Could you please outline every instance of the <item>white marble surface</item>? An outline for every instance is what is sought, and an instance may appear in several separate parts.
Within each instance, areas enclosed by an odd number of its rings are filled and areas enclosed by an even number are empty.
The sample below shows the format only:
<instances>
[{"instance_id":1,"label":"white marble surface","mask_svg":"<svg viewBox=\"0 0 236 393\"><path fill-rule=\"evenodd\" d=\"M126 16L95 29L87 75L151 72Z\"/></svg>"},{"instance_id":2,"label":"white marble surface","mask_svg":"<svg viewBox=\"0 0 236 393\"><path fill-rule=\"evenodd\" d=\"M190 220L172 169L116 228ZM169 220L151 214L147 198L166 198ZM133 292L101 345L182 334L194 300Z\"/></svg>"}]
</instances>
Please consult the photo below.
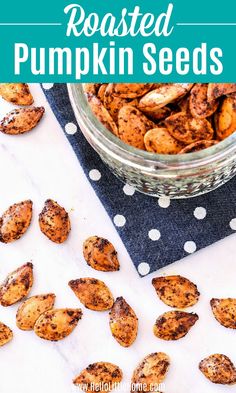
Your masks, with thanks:
<instances>
[{"instance_id":1,"label":"white marble surface","mask_svg":"<svg viewBox=\"0 0 236 393\"><path fill-rule=\"evenodd\" d=\"M73 333L62 342L52 343L39 339L33 332L23 332L16 328L15 321L17 305L7 308L0 307L0 320L8 324L14 331L14 340L0 349L0 393L68 393L78 391L72 384L72 378L89 363L101 360L114 362L122 368L124 373L124 382L128 382L135 366L146 354L156 351L164 351L171 356L171 367L165 382L167 393L196 393L235 392L235 387L216 386L207 381L198 370L198 362L207 355L217 352L227 354L236 363L235 331L223 328L214 319L210 312L209 301L210 297L236 297L235 277L236 273L236 239L234 235L216 244L164 269L160 273L183 274L198 284L201 294L200 302L192 309L199 313L200 319L185 338L176 342L165 342L155 338L152 332L152 326L157 316L169 308L158 300L150 283L154 274L141 279L136 272L125 249L105 211L85 177L73 152L49 108L38 85L31 85L32 91L37 105L45 105L46 114L40 126L29 134L16 137L0 134L1 197L0 202L0 212L4 211L10 204L28 198L34 200L34 217L30 229L19 241L8 245L0 245L0 281L6 274L27 261L32 260L34 264L35 280L31 295L48 292L55 292L57 296L56 307L77 307L81 305L66 283L71 279L89 276L103 279L110 287L115 296L123 295L135 310L140 320L138 339L130 349L121 348L110 335L107 313L97 313L84 309L84 316ZM46 198L54 198L70 212L72 231L68 241L62 245L53 244L40 233L37 223L37 217ZM85 264L82 254L82 243L85 238L94 234L105 236L114 243L119 253L121 270L115 273L103 273L94 271ZM0 106L1 116L13 107L1 100Z\"/></svg>"}]
</instances>

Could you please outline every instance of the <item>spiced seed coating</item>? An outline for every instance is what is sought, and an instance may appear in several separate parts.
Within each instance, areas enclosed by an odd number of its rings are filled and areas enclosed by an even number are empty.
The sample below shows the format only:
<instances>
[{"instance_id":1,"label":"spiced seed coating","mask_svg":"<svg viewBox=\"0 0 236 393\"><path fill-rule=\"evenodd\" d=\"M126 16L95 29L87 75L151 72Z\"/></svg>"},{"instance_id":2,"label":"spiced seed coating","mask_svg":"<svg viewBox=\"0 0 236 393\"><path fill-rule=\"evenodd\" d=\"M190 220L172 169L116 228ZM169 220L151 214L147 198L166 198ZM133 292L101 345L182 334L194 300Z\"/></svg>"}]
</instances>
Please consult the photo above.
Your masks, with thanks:
<instances>
[{"instance_id":1,"label":"spiced seed coating","mask_svg":"<svg viewBox=\"0 0 236 393\"><path fill-rule=\"evenodd\" d=\"M100 280L93 278L82 278L70 281L69 284L70 287L82 303L89 309L96 311L103 311L108 310L112 307L114 302L113 297L111 292L104 282Z\"/></svg>"},{"instance_id":2,"label":"spiced seed coating","mask_svg":"<svg viewBox=\"0 0 236 393\"><path fill-rule=\"evenodd\" d=\"M96 96L89 94L86 96L88 97L88 101L92 110L94 114L103 125L110 131L115 135L118 135L117 125L115 123L112 118L110 114L99 99Z\"/></svg>"},{"instance_id":3,"label":"spiced seed coating","mask_svg":"<svg viewBox=\"0 0 236 393\"><path fill-rule=\"evenodd\" d=\"M28 84L24 83L1 83L0 86L0 95L7 101L12 103L16 105L23 105L27 106L32 104L33 102L33 98L30 92Z\"/></svg>"},{"instance_id":4,"label":"spiced seed coating","mask_svg":"<svg viewBox=\"0 0 236 393\"><path fill-rule=\"evenodd\" d=\"M189 114L184 112L179 112L165 119L165 124L168 130L173 137L179 141L186 144L190 144L200 140L209 140L213 139L214 131L209 121L205 119L198 119L193 117Z\"/></svg>"},{"instance_id":5,"label":"spiced seed coating","mask_svg":"<svg viewBox=\"0 0 236 393\"><path fill-rule=\"evenodd\" d=\"M0 304L5 307L10 306L16 303L21 300L28 295L30 291L33 284L33 263L26 263L8 275L5 280L0 287Z\"/></svg>"},{"instance_id":6,"label":"spiced seed coating","mask_svg":"<svg viewBox=\"0 0 236 393\"><path fill-rule=\"evenodd\" d=\"M124 347L128 347L132 345L135 340L137 336L138 330L138 319L134 311L126 301L123 297L118 297L114 303L112 308L109 314L110 318L110 329L113 336L120 345Z\"/></svg>"},{"instance_id":7,"label":"spiced seed coating","mask_svg":"<svg viewBox=\"0 0 236 393\"><path fill-rule=\"evenodd\" d=\"M89 266L96 270L101 271L110 272L119 270L120 266L117 256L117 253L114 247L110 241L104 238L96 236L92 236L85 240L83 247L83 254L86 261Z\"/></svg>"},{"instance_id":8,"label":"spiced seed coating","mask_svg":"<svg viewBox=\"0 0 236 393\"><path fill-rule=\"evenodd\" d=\"M117 384L122 381L123 374L120 368L112 363L104 362L98 362L96 363L90 364L87 368L82 371L73 381L74 384L79 387L83 390L85 390L90 393L94 392L94 387L100 385L101 387L98 392L102 393L106 393L114 388L116 383ZM102 387L104 385L104 390Z\"/></svg>"},{"instance_id":9,"label":"spiced seed coating","mask_svg":"<svg viewBox=\"0 0 236 393\"><path fill-rule=\"evenodd\" d=\"M199 367L200 371L204 374L207 379L216 384L230 385L236 383L236 371L235 367L230 359L226 355L220 354L214 354L204 359L200 362Z\"/></svg>"},{"instance_id":10,"label":"spiced seed coating","mask_svg":"<svg viewBox=\"0 0 236 393\"><path fill-rule=\"evenodd\" d=\"M144 393L153 391L153 387L158 385L162 383L165 378L169 368L170 364L170 360L169 356L162 352L153 353L145 357L141 362L136 368L133 373L131 384L131 392L139 392Z\"/></svg>"},{"instance_id":11,"label":"spiced seed coating","mask_svg":"<svg viewBox=\"0 0 236 393\"><path fill-rule=\"evenodd\" d=\"M39 225L42 232L45 235L52 241L59 244L65 242L68 237L71 227L69 216L65 209L56 202L50 199L46 200L43 209L39 216Z\"/></svg>"},{"instance_id":12,"label":"spiced seed coating","mask_svg":"<svg viewBox=\"0 0 236 393\"><path fill-rule=\"evenodd\" d=\"M171 307L176 308L186 308L192 306L197 303L200 295L196 285L192 282L186 278L179 275L175 275L173 276L157 277L152 279L152 284L154 287L159 298L166 304Z\"/></svg>"},{"instance_id":13,"label":"spiced seed coating","mask_svg":"<svg viewBox=\"0 0 236 393\"><path fill-rule=\"evenodd\" d=\"M181 150L180 150L179 154L184 154L196 152L200 151L213 146L217 144L218 142L219 141L211 140L200 140L202 141L195 142L191 144L188 145Z\"/></svg>"},{"instance_id":14,"label":"spiced seed coating","mask_svg":"<svg viewBox=\"0 0 236 393\"><path fill-rule=\"evenodd\" d=\"M51 293L49 294L39 295L33 296L24 301L20 306L17 311L16 320L17 327L22 330L32 330L36 322L40 315L44 313L44 312L53 308L55 300L55 295Z\"/></svg>"},{"instance_id":15,"label":"spiced seed coating","mask_svg":"<svg viewBox=\"0 0 236 393\"><path fill-rule=\"evenodd\" d=\"M45 312L39 317L34 326L34 332L41 338L47 340L54 341L58 341L63 339L69 335L74 330L82 316L82 311L79 309L63 308L65 309L55 309L49 310Z\"/></svg>"},{"instance_id":16,"label":"spiced seed coating","mask_svg":"<svg viewBox=\"0 0 236 393\"><path fill-rule=\"evenodd\" d=\"M208 85L207 83L203 83L201 84L195 84L191 91L190 95L190 99L189 103L190 109L192 116L197 118L202 119L209 117L217 110L219 104L217 100L208 101L207 92L208 94Z\"/></svg>"},{"instance_id":17,"label":"spiced seed coating","mask_svg":"<svg viewBox=\"0 0 236 393\"><path fill-rule=\"evenodd\" d=\"M0 347L8 343L9 342L13 339L13 333L11 329L6 325L4 323L0 322Z\"/></svg>"},{"instance_id":18,"label":"spiced seed coating","mask_svg":"<svg viewBox=\"0 0 236 393\"><path fill-rule=\"evenodd\" d=\"M154 326L153 331L155 336L161 339L169 341L170 340L177 340L185 336L198 319L198 315L193 313L189 313L181 311L171 311L165 313L158 317Z\"/></svg>"},{"instance_id":19,"label":"spiced seed coating","mask_svg":"<svg viewBox=\"0 0 236 393\"><path fill-rule=\"evenodd\" d=\"M22 202L15 204L11 206L5 211L0 219L0 241L4 243L9 243L14 241L20 239L22 235L26 232L31 222L32 216L32 206L33 204L31 200L27 200Z\"/></svg>"},{"instance_id":20,"label":"spiced seed coating","mask_svg":"<svg viewBox=\"0 0 236 393\"><path fill-rule=\"evenodd\" d=\"M140 83L113 83L112 86L112 91L115 96L118 96L122 98L131 98L131 99L143 96L145 94L152 88L153 84L148 83L144 84Z\"/></svg>"},{"instance_id":21,"label":"spiced seed coating","mask_svg":"<svg viewBox=\"0 0 236 393\"><path fill-rule=\"evenodd\" d=\"M214 315L217 321L223 326L227 328L236 329L236 299L232 298L220 299L213 298L210 302L211 307Z\"/></svg>"},{"instance_id":22,"label":"spiced seed coating","mask_svg":"<svg viewBox=\"0 0 236 393\"><path fill-rule=\"evenodd\" d=\"M132 105L129 104L122 107L119 112L118 117L118 135L121 140L126 143L134 147L145 150L144 137L147 131L154 128L155 124L150 120L139 110Z\"/></svg>"},{"instance_id":23,"label":"spiced seed coating","mask_svg":"<svg viewBox=\"0 0 236 393\"><path fill-rule=\"evenodd\" d=\"M28 108L19 108L12 111L7 114L0 122L0 131L5 134L14 135L22 134L28 132L34 128L38 124L42 117L45 111L44 107L30 107Z\"/></svg>"},{"instance_id":24,"label":"spiced seed coating","mask_svg":"<svg viewBox=\"0 0 236 393\"><path fill-rule=\"evenodd\" d=\"M208 97L208 101L211 102L220 97L224 95L227 95L236 92L236 84L234 83L209 83L208 86L208 94L207 92Z\"/></svg>"}]
</instances>

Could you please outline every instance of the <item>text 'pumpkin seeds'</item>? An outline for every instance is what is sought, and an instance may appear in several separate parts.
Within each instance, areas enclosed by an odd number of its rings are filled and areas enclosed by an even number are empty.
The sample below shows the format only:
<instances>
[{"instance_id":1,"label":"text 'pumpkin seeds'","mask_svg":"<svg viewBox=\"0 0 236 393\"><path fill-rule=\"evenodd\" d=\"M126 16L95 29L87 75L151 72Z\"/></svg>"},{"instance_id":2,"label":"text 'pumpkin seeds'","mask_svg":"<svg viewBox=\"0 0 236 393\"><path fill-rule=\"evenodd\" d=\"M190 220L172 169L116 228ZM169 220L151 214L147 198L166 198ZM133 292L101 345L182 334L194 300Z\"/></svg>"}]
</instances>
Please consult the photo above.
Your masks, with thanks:
<instances>
[{"instance_id":1,"label":"text 'pumpkin seeds'","mask_svg":"<svg viewBox=\"0 0 236 393\"><path fill-rule=\"evenodd\" d=\"M39 216L39 222L40 228L43 234L47 236L50 240L56 243L63 243L67 238L71 229L70 221L69 216L65 209L56 202L50 199L46 200L43 209Z\"/></svg>"},{"instance_id":2,"label":"text 'pumpkin seeds'","mask_svg":"<svg viewBox=\"0 0 236 393\"><path fill-rule=\"evenodd\" d=\"M10 306L21 300L28 295L30 291L33 284L33 267L32 263L27 263L9 274L3 283L0 287L0 304L3 306Z\"/></svg>"},{"instance_id":3,"label":"text 'pumpkin seeds'","mask_svg":"<svg viewBox=\"0 0 236 393\"><path fill-rule=\"evenodd\" d=\"M47 340L54 341L58 341L63 339L69 335L74 330L82 316L82 311L79 309L63 308L65 309L55 309L49 310L43 313L38 319L35 324L34 328L34 332L41 338Z\"/></svg>"},{"instance_id":4,"label":"text 'pumpkin seeds'","mask_svg":"<svg viewBox=\"0 0 236 393\"><path fill-rule=\"evenodd\" d=\"M138 319L135 313L128 303L127 303L123 297L118 297L115 302L109 314L110 316L110 326L111 332L113 336L120 345L124 347L128 347L132 345L135 340L137 336L138 330Z\"/></svg>"},{"instance_id":5,"label":"text 'pumpkin seeds'","mask_svg":"<svg viewBox=\"0 0 236 393\"><path fill-rule=\"evenodd\" d=\"M230 359L226 356L222 354L214 354L204 359L200 362L199 367L200 371L204 374L207 379L216 384L230 385L236 383L236 371L235 367Z\"/></svg>"},{"instance_id":6,"label":"text 'pumpkin seeds'","mask_svg":"<svg viewBox=\"0 0 236 393\"><path fill-rule=\"evenodd\" d=\"M9 243L14 241L18 239L25 233L29 226L32 218L32 201L28 200L22 202L14 204L7 209L4 213L0 219L0 241L4 243Z\"/></svg>"},{"instance_id":7,"label":"text 'pumpkin seeds'","mask_svg":"<svg viewBox=\"0 0 236 393\"><path fill-rule=\"evenodd\" d=\"M155 323L153 330L155 336L161 339L169 341L170 340L177 340L185 336L198 319L198 315L193 313L189 313L181 311L169 311L159 316Z\"/></svg>"},{"instance_id":8,"label":"text 'pumpkin seeds'","mask_svg":"<svg viewBox=\"0 0 236 393\"><path fill-rule=\"evenodd\" d=\"M162 383L165 378L168 371L170 365L170 361L169 356L161 352L153 353L145 357L137 367L134 371L132 378L131 385L131 391L144 393L145 392L151 392L154 386L156 387L157 385ZM143 389L139 390L143 385Z\"/></svg>"},{"instance_id":9,"label":"text 'pumpkin seeds'","mask_svg":"<svg viewBox=\"0 0 236 393\"><path fill-rule=\"evenodd\" d=\"M83 247L83 254L86 261L89 266L96 270L101 271L110 272L119 270L120 265L117 257L117 253L114 247L110 241L106 239L96 236L92 236L85 240Z\"/></svg>"},{"instance_id":10,"label":"text 'pumpkin seeds'","mask_svg":"<svg viewBox=\"0 0 236 393\"><path fill-rule=\"evenodd\" d=\"M69 283L70 288L72 289L83 305L89 309L96 311L103 311L108 310L112 307L114 302L113 297L111 292L104 282L100 280L93 278L82 278L75 280L71 280Z\"/></svg>"},{"instance_id":11,"label":"text 'pumpkin seeds'","mask_svg":"<svg viewBox=\"0 0 236 393\"><path fill-rule=\"evenodd\" d=\"M40 315L44 313L44 312L53 308L55 300L55 295L50 293L50 294L32 296L23 302L18 309L16 317L16 323L18 328L22 330L32 330L36 322Z\"/></svg>"},{"instance_id":12,"label":"text 'pumpkin seeds'","mask_svg":"<svg viewBox=\"0 0 236 393\"><path fill-rule=\"evenodd\" d=\"M186 278L179 275L174 275L172 276L166 276L153 278L152 283L155 289L157 294L162 301L167 305L171 307L178 308L186 308L192 306L197 303L200 294L195 284Z\"/></svg>"},{"instance_id":13,"label":"text 'pumpkin seeds'","mask_svg":"<svg viewBox=\"0 0 236 393\"><path fill-rule=\"evenodd\" d=\"M112 390L122 379L122 373L121 369L117 366L111 363L105 362L98 362L96 363L90 364L87 368L82 371L73 381L74 384L87 392L94 392L94 388L100 386L99 393L106 393ZM104 386L104 389L101 387Z\"/></svg>"},{"instance_id":14,"label":"text 'pumpkin seeds'","mask_svg":"<svg viewBox=\"0 0 236 393\"><path fill-rule=\"evenodd\" d=\"M43 107L30 107L28 108L19 108L12 111L7 114L0 122L0 131L5 134L14 135L22 134L28 132L34 128L38 124L42 117L45 111Z\"/></svg>"}]
</instances>

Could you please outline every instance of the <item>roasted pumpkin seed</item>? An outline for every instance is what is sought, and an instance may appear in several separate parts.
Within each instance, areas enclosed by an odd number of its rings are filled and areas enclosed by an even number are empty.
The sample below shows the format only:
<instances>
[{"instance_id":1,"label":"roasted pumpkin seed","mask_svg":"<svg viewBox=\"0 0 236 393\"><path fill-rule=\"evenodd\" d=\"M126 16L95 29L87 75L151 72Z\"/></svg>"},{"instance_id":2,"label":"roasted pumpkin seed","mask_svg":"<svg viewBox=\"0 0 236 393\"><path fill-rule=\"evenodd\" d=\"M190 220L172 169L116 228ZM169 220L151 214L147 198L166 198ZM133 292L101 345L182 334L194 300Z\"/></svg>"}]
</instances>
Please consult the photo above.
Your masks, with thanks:
<instances>
[{"instance_id":1,"label":"roasted pumpkin seed","mask_svg":"<svg viewBox=\"0 0 236 393\"><path fill-rule=\"evenodd\" d=\"M43 107L31 107L29 108L19 108L12 111L5 116L0 122L0 131L5 134L14 135L22 134L28 132L34 128L38 124L42 117L45 111Z\"/></svg>"},{"instance_id":2,"label":"roasted pumpkin seed","mask_svg":"<svg viewBox=\"0 0 236 393\"><path fill-rule=\"evenodd\" d=\"M193 117L187 113L183 112L178 113L173 115L165 119L165 124L168 130L173 137L179 141L186 144L190 144L196 142L200 140L212 140L214 133L214 131L209 121L205 119L198 119Z\"/></svg>"},{"instance_id":3,"label":"roasted pumpkin seed","mask_svg":"<svg viewBox=\"0 0 236 393\"><path fill-rule=\"evenodd\" d=\"M208 89L208 84L204 83L200 84L199 82L199 84L195 84L195 85L192 89L190 95L190 99L189 103L190 109L192 116L197 118L202 119L209 117L217 110L218 106L218 102L213 100L209 102L207 97Z\"/></svg>"},{"instance_id":4,"label":"roasted pumpkin seed","mask_svg":"<svg viewBox=\"0 0 236 393\"><path fill-rule=\"evenodd\" d=\"M47 294L33 296L23 302L18 309L16 317L16 323L18 328L22 330L32 330L37 320L44 312L53 308L55 300L55 295L51 293Z\"/></svg>"},{"instance_id":5,"label":"roasted pumpkin seed","mask_svg":"<svg viewBox=\"0 0 236 393\"><path fill-rule=\"evenodd\" d=\"M0 347L6 344L11 341L13 337L13 333L11 329L6 325L4 323L0 322Z\"/></svg>"},{"instance_id":6,"label":"roasted pumpkin seed","mask_svg":"<svg viewBox=\"0 0 236 393\"><path fill-rule=\"evenodd\" d=\"M157 319L153 329L155 336L161 339L169 341L170 340L177 340L185 336L198 319L198 315L193 313L189 313L181 311L170 311L163 314Z\"/></svg>"},{"instance_id":7,"label":"roasted pumpkin seed","mask_svg":"<svg viewBox=\"0 0 236 393\"><path fill-rule=\"evenodd\" d=\"M159 298L166 304L171 307L178 308L184 308L192 306L197 303L200 294L195 284L186 278L179 275L172 276L158 277L152 279L152 284L154 287Z\"/></svg>"},{"instance_id":8,"label":"roasted pumpkin seed","mask_svg":"<svg viewBox=\"0 0 236 393\"><path fill-rule=\"evenodd\" d=\"M110 316L110 326L111 332L113 336L120 345L124 347L128 347L132 345L135 340L137 336L138 330L138 319L135 313L128 303L127 303L123 297L118 297L115 302L109 314Z\"/></svg>"},{"instance_id":9,"label":"roasted pumpkin seed","mask_svg":"<svg viewBox=\"0 0 236 393\"><path fill-rule=\"evenodd\" d=\"M74 330L82 316L82 311L79 309L63 308L65 309L55 309L49 310L45 312L39 317L34 326L34 332L41 338L47 340L54 341L58 341L63 339L69 335Z\"/></svg>"},{"instance_id":10,"label":"roasted pumpkin seed","mask_svg":"<svg viewBox=\"0 0 236 393\"><path fill-rule=\"evenodd\" d=\"M200 362L199 367L200 371L204 374L207 379L216 384L230 385L236 383L236 371L235 367L230 359L226 356L222 354L214 354L204 359Z\"/></svg>"},{"instance_id":11,"label":"roasted pumpkin seed","mask_svg":"<svg viewBox=\"0 0 236 393\"><path fill-rule=\"evenodd\" d=\"M145 94L152 88L153 84L148 83L144 84L138 83L129 83L131 84L125 83L113 83L112 86L112 91L114 95L117 95L123 98L127 98L131 99L139 97L144 95Z\"/></svg>"},{"instance_id":12,"label":"roasted pumpkin seed","mask_svg":"<svg viewBox=\"0 0 236 393\"><path fill-rule=\"evenodd\" d=\"M148 119L143 113L133 106L129 104L122 107L119 112L118 117L118 135L121 140L127 144L140 149L145 150L144 137L147 131L155 127L155 123Z\"/></svg>"},{"instance_id":13,"label":"roasted pumpkin seed","mask_svg":"<svg viewBox=\"0 0 236 393\"><path fill-rule=\"evenodd\" d=\"M26 232L31 222L32 216L32 201L27 200L22 202L14 204L7 209L4 213L0 219L0 241L4 243L9 243L14 241L20 239L22 235Z\"/></svg>"},{"instance_id":14,"label":"roasted pumpkin seed","mask_svg":"<svg viewBox=\"0 0 236 393\"><path fill-rule=\"evenodd\" d=\"M56 202L50 199L46 200L43 209L39 216L39 225L42 232L45 235L52 241L56 243L61 243L65 242L68 237L71 228L69 216L65 209Z\"/></svg>"},{"instance_id":15,"label":"roasted pumpkin seed","mask_svg":"<svg viewBox=\"0 0 236 393\"><path fill-rule=\"evenodd\" d=\"M170 359L165 353L159 352L157 353L153 353L145 357L137 367L134 371L132 378L131 387L131 392L138 392L142 393L155 391L152 389L158 389L158 385L162 383L165 378L169 368L170 364Z\"/></svg>"},{"instance_id":16,"label":"roasted pumpkin seed","mask_svg":"<svg viewBox=\"0 0 236 393\"><path fill-rule=\"evenodd\" d=\"M222 325L227 328L229 328L236 329L236 299L232 298L220 299L213 298L210 302L211 307L214 315L217 321Z\"/></svg>"},{"instance_id":17,"label":"roasted pumpkin seed","mask_svg":"<svg viewBox=\"0 0 236 393\"><path fill-rule=\"evenodd\" d=\"M160 128L155 128L147 132L144 137L144 143L147 151L160 154L178 154L183 148L183 144L182 144L178 141L172 137L166 128L162 128L158 127Z\"/></svg>"},{"instance_id":18,"label":"roasted pumpkin seed","mask_svg":"<svg viewBox=\"0 0 236 393\"><path fill-rule=\"evenodd\" d=\"M110 114L99 99L95 96L90 94L88 94L88 101L90 105L91 109L94 114L103 125L110 131L115 135L118 135L117 125L116 124L112 118Z\"/></svg>"},{"instance_id":19,"label":"roasted pumpkin seed","mask_svg":"<svg viewBox=\"0 0 236 393\"><path fill-rule=\"evenodd\" d=\"M232 96L233 97L227 97L225 98L220 106L219 110L215 115L216 134L219 140L222 140L234 133L236 129L236 97Z\"/></svg>"},{"instance_id":20,"label":"roasted pumpkin seed","mask_svg":"<svg viewBox=\"0 0 236 393\"><path fill-rule=\"evenodd\" d=\"M16 303L21 300L28 295L30 291L33 284L33 263L27 263L20 267L8 275L7 277L0 287L0 304L3 306L10 306Z\"/></svg>"},{"instance_id":21,"label":"roasted pumpkin seed","mask_svg":"<svg viewBox=\"0 0 236 393\"><path fill-rule=\"evenodd\" d=\"M0 95L7 101L17 105L23 105L27 106L32 104L33 102L33 98L30 92L28 85L25 83L1 83L0 86Z\"/></svg>"},{"instance_id":22,"label":"roasted pumpkin seed","mask_svg":"<svg viewBox=\"0 0 236 393\"><path fill-rule=\"evenodd\" d=\"M96 270L108 272L115 271L119 270L120 265L117 257L117 253L114 247L111 242L106 239L96 236L92 236L85 241L83 245L83 254L86 261L89 266Z\"/></svg>"},{"instance_id":23,"label":"roasted pumpkin seed","mask_svg":"<svg viewBox=\"0 0 236 393\"><path fill-rule=\"evenodd\" d=\"M98 362L96 363L90 364L87 368L82 371L73 381L74 384L87 392L91 393L95 391L94 389L100 389L98 391L101 393L106 393L114 389L122 379L122 373L121 369L117 366L111 363L105 362Z\"/></svg>"},{"instance_id":24,"label":"roasted pumpkin seed","mask_svg":"<svg viewBox=\"0 0 236 393\"><path fill-rule=\"evenodd\" d=\"M70 287L81 302L86 308L96 311L103 311L108 310L112 307L114 302L113 297L111 292L104 282L100 280L93 278L82 278L70 281L69 284Z\"/></svg>"},{"instance_id":25,"label":"roasted pumpkin seed","mask_svg":"<svg viewBox=\"0 0 236 393\"><path fill-rule=\"evenodd\" d=\"M181 150L180 150L179 154L184 154L196 152L200 151L213 146L217 144L218 142L214 140L204 140L196 142L195 142L191 144L186 146Z\"/></svg>"},{"instance_id":26,"label":"roasted pumpkin seed","mask_svg":"<svg viewBox=\"0 0 236 393\"><path fill-rule=\"evenodd\" d=\"M139 109L149 113L150 114L161 108L165 107L168 104L174 102L184 96L191 88L194 84L182 84L177 83L173 84L161 84L154 90L150 92L143 97L141 99L139 103Z\"/></svg>"},{"instance_id":27,"label":"roasted pumpkin seed","mask_svg":"<svg viewBox=\"0 0 236 393\"><path fill-rule=\"evenodd\" d=\"M208 97L208 101L211 102L224 95L227 95L236 92L236 84L232 83L209 83L208 86L208 94L207 92Z\"/></svg>"}]
</instances>

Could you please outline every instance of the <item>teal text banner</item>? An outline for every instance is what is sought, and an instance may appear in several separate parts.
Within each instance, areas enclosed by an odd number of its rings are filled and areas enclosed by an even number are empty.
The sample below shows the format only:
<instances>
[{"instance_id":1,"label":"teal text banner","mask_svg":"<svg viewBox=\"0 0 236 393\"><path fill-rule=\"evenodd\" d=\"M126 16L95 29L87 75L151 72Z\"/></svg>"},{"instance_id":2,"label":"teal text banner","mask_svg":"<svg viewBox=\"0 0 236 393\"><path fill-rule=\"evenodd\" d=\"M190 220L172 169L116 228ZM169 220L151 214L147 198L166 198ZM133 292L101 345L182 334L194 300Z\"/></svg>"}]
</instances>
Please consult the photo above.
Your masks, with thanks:
<instances>
[{"instance_id":1,"label":"teal text banner","mask_svg":"<svg viewBox=\"0 0 236 393\"><path fill-rule=\"evenodd\" d=\"M35 2L27 0L23 2L13 0L1 2L0 23L0 45L2 61L0 63L0 82L151 82L236 82L235 54L236 22L236 0L197 0L191 2L186 0L116 0L112 1L102 0L64 0Z\"/></svg>"}]
</instances>

